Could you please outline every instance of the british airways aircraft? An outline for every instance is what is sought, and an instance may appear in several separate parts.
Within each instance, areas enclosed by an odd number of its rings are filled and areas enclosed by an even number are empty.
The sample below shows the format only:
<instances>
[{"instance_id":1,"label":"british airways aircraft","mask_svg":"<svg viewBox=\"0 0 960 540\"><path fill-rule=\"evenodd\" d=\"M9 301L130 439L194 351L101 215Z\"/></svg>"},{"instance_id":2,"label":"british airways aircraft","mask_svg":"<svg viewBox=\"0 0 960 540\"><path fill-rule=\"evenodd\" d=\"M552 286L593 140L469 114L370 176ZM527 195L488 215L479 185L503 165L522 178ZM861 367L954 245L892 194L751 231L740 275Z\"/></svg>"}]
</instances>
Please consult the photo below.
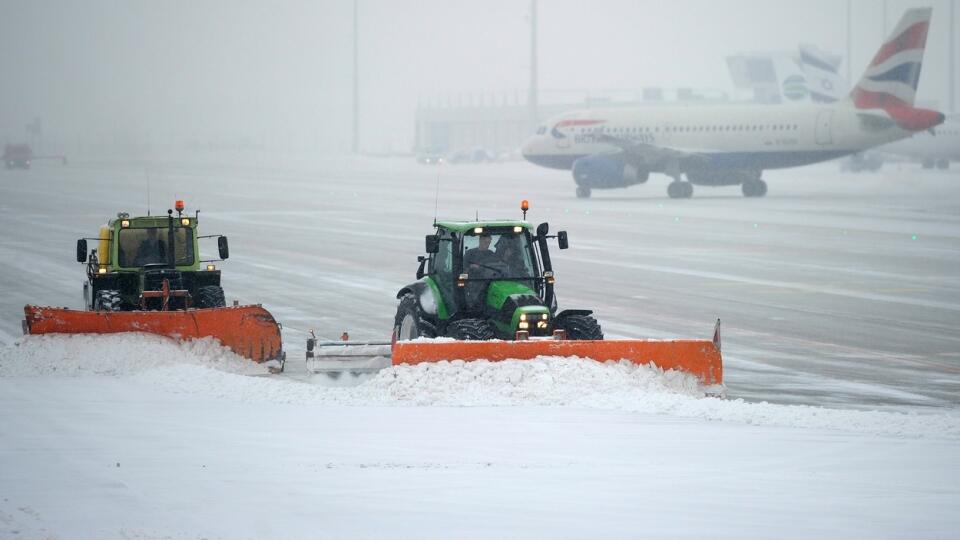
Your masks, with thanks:
<instances>
[{"instance_id":1,"label":"british airways aircraft","mask_svg":"<svg viewBox=\"0 0 960 540\"><path fill-rule=\"evenodd\" d=\"M913 107L931 15L930 7L908 10L873 59L863 76L845 100L830 104L774 105L703 105L610 109L591 109L570 112L548 121L521 148L527 161L546 167L572 170L578 197L589 197L593 189L615 189L646 182L651 173L663 173L673 178L666 191L671 198L691 198L694 184L709 186L741 185L745 197L765 196L768 187L762 178L762 170L800 166L833 159L911 136L915 132L931 129L945 121L942 112Z\"/></svg>"}]
</instances>

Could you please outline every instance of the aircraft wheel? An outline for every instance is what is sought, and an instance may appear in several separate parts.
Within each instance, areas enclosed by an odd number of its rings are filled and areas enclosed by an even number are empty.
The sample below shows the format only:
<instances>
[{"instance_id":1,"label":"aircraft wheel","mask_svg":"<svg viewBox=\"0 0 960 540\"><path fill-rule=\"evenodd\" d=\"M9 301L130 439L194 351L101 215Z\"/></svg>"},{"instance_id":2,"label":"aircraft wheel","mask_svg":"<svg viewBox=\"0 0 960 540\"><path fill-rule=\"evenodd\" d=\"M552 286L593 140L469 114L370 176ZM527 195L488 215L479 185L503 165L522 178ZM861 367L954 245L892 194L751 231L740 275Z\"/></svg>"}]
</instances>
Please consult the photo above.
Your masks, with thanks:
<instances>
[{"instance_id":1,"label":"aircraft wheel","mask_svg":"<svg viewBox=\"0 0 960 540\"><path fill-rule=\"evenodd\" d=\"M935 164L935 161L931 159L925 159L922 163L922 168L926 169L930 169L934 168Z\"/></svg>"},{"instance_id":2,"label":"aircraft wheel","mask_svg":"<svg viewBox=\"0 0 960 540\"><path fill-rule=\"evenodd\" d=\"M668 186L667 193L670 198L683 198L687 197L687 190L684 186L685 183L681 181L672 181ZM692 188L691 193L692 195Z\"/></svg>"},{"instance_id":3,"label":"aircraft wheel","mask_svg":"<svg viewBox=\"0 0 960 540\"><path fill-rule=\"evenodd\" d=\"M591 195L591 190L589 187L581 186L577 186L576 190L576 194L577 198L589 198Z\"/></svg>"},{"instance_id":4,"label":"aircraft wheel","mask_svg":"<svg viewBox=\"0 0 960 540\"><path fill-rule=\"evenodd\" d=\"M742 192L745 197L756 197L763 196L766 192L766 185L764 181L759 179L751 180L743 182L741 186Z\"/></svg>"},{"instance_id":5,"label":"aircraft wheel","mask_svg":"<svg viewBox=\"0 0 960 540\"><path fill-rule=\"evenodd\" d=\"M693 185L689 182L683 182L684 191L684 195L683 193L684 198L691 198L693 194Z\"/></svg>"},{"instance_id":6,"label":"aircraft wheel","mask_svg":"<svg viewBox=\"0 0 960 540\"><path fill-rule=\"evenodd\" d=\"M945 159L941 159L936 162L936 166L938 169L945 170L949 169L949 160Z\"/></svg>"}]
</instances>

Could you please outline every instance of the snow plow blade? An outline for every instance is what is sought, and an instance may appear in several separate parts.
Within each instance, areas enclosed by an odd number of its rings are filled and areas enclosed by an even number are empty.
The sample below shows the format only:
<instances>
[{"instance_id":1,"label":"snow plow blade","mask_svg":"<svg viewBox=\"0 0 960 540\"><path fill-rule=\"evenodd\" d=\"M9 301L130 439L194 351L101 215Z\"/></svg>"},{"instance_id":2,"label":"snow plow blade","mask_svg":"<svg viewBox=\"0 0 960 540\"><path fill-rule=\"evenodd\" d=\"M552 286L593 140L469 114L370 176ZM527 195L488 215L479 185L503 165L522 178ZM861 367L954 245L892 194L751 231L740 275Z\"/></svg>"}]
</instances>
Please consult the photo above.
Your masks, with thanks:
<instances>
[{"instance_id":1,"label":"snow plow blade","mask_svg":"<svg viewBox=\"0 0 960 540\"><path fill-rule=\"evenodd\" d=\"M214 337L237 354L259 363L277 359L283 367L284 355L282 350L280 326L269 312L259 305L254 305L174 311L130 311L122 312L86 311L26 305L25 309L24 334L34 334L65 333L63 334L138 332L157 334L180 340Z\"/></svg>"},{"instance_id":2,"label":"snow plow blade","mask_svg":"<svg viewBox=\"0 0 960 540\"><path fill-rule=\"evenodd\" d=\"M393 365L422 363L457 359L466 361L483 359L491 361L500 361L510 359L531 359L541 356L573 356L592 359L600 362L625 360L638 364L654 364L663 370L676 369L695 375L704 385L719 385L723 383L722 360L718 343L708 340L620 340L602 341L580 340L532 340L528 341L460 341L448 342L400 341L394 346L392 360Z\"/></svg>"}]
</instances>

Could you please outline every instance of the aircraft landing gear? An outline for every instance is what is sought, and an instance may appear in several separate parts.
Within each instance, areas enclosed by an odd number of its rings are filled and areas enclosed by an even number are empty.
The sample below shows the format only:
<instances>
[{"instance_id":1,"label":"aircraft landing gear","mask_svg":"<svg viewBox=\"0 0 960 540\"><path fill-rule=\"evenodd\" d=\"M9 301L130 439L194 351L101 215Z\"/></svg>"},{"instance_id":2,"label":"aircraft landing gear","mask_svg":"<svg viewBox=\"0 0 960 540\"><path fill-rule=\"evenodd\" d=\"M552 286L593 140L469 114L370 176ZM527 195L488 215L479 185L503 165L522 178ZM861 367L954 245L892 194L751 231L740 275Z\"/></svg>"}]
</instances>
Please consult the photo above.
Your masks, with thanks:
<instances>
[{"instance_id":1,"label":"aircraft landing gear","mask_svg":"<svg viewBox=\"0 0 960 540\"><path fill-rule=\"evenodd\" d=\"M945 170L949 169L949 164L950 166L949 160L945 159L940 159L936 161L936 166L938 169Z\"/></svg>"},{"instance_id":2,"label":"aircraft landing gear","mask_svg":"<svg viewBox=\"0 0 960 540\"><path fill-rule=\"evenodd\" d=\"M767 192L767 185L765 181L761 179L752 179L743 182L741 187L744 197L763 197Z\"/></svg>"},{"instance_id":3,"label":"aircraft landing gear","mask_svg":"<svg viewBox=\"0 0 960 540\"><path fill-rule=\"evenodd\" d=\"M693 191L693 186L688 182L677 180L675 180L668 185L667 192L670 198L688 198L692 197Z\"/></svg>"},{"instance_id":4,"label":"aircraft landing gear","mask_svg":"<svg viewBox=\"0 0 960 540\"><path fill-rule=\"evenodd\" d=\"M591 190L589 187L581 186L577 186L576 190L576 194L577 198L589 198L591 195Z\"/></svg>"}]
</instances>

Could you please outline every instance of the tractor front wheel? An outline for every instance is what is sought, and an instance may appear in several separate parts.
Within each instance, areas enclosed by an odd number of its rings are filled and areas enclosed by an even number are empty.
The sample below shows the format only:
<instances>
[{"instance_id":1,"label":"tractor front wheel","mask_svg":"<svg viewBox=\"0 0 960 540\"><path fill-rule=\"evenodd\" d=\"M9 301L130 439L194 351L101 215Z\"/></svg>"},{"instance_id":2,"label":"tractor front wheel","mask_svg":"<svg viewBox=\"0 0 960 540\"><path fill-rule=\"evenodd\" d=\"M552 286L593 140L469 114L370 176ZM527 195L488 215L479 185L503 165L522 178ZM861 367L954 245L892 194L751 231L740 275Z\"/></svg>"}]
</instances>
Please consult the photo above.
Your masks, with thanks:
<instances>
[{"instance_id":1,"label":"tractor front wheel","mask_svg":"<svg viewBox=\"0 0 960 540\"><path fill-rule=\"evenodd\" d=\"M479 341L483 341L495 339L495 332L487 321L480 319L460 319L449 324L447 328L447 336L458 340Z\"/></svg>"},{"instance_id":2,"label":"tractor front wheel","mask_svg":"<svg viewBox=\"0 0 960 540\"><path fill-rule=\"evenodd\" d=\"M218 308L226 306L225 296L223 290L220 286L212 285L199 287L197 291L197 298L196 307L201 308Z\"/></svg>"},{"instance_id":3,"label":"tractor front wheel","mask_svg":"<svg viewBox=\"0 0 960 540\"><path fill-rule=\"evenodd\" d=\"M554 324L554 328L564 330L568 339L575 340L603 340L603 334L600 326L597 320L591 315L564 315L555 320Z\"/></svg>"},{"instance_id":4,"label":"tractor front wheel","mask_svg":"<svg viewBox=\"0 0 960 540\"><path fill-rule=\"evenodd\" d=\"M105 290L98 290L94 300L94 311L108 311L112 312L121 311L122 302L122 298L118 290Z\"/></svg>"},{"instance_id":5,"label":"tractor front wheel","mask_svg":"<svg viewBox=\"0 0 960 540\"><path fill-rule=\"evenodd\" d=\"M401 297L395 318L395 335L397 340L410 340L422 337L431 338L436 337L436 330L433 324L425 319L416 297L411 294L406 294Z\"/></svg>"}]
</instances>

